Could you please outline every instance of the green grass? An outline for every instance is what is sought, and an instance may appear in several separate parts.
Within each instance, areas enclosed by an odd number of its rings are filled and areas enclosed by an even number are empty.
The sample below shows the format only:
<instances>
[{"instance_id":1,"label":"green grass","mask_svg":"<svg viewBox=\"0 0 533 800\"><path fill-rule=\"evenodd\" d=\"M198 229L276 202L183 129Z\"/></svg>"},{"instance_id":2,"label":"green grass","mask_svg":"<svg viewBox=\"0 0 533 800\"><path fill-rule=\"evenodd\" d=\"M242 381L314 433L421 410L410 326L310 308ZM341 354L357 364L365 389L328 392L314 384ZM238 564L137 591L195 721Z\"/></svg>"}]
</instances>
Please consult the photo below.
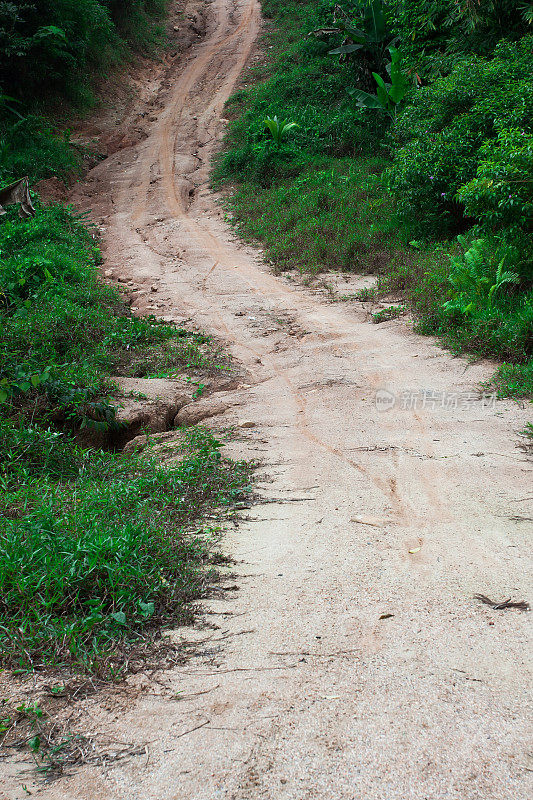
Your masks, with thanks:
<instances>
[{"instance_id":1,"label":"green grass","mask_svg":"<svg viewBox=\"0 0 533 800\"><path fill-rule=\"evenodd\" d=\"M209 433L200 429L187 433L182 447L183 460L177 467L164 469L134 455L100 453L80 449L70 437L56 431L4 421L0 425L0 512L5 520L0 531L0 664L5 667L29 670L61 665L98 673L104 677L119 677L129 648L166 623L178 624L192 620L192 602L203 595L216 576L216 532L201 521L208 510L231 507L244 492L248 482L247 467L220 458L220 443Z\"/></svg>"},{"instance_id":2,"label":"green grass","mask_svg":"<svg viewBox=\"0 0 533 800\"><path fill-rule=\"evenodd\" d=\"M378 279L378 291L385 296L390 293L404 295L415 315L415 329L422 334L439 336L450 350L456 354L467 353L475 357L497 358L503 362L495 373L493 384L501 397L533 397L533 290L501 291L491 305L480 303L474 290L469 298L474 307L467 315L447 313L443 303L457 295L450 281L451 258L460 255L460 248L456 242L427 246L402 253L392 260L388 271ZM487 274L491 274L488 263L491 252L498 252L495 244L487 255Z\"/></svg>"},{"instance_id":3,"label":"green grass","mask_svg":"<svg viewBox=\"0 0 533 800\"><path fill-rule=\"evenodd\" d=\"M132 318L118 287L104 285L98 278L99 251L91 228L72 208L57 205L38 209L34 219L20 220L12 208L0 225L0 515L0 664L6 668L27 670L60 667L92 672L106 678L119 678L126 669L132 647L148 653L162 625L189 622L193 615L193 603L216 577L216 534L203 524L206 513L231 507L247 488L247 466L221 459L219 441L202 429L183 435L182 464L163 469L149 458L80 448L78 434L84 428L84 440L117 427L110 375L146 376L185 374L196 380L216 369L227 369L227 359L210 337L149 318Z\"/></svg>"},{"instance_id":4,"label":"green grass","mask_svg":"<svg viewBox=\"0 0 533 800\"><path fill-rule=\"evenodd\" d=\"M316 160L295 178L278 180L268 187L259 187L250 182L242 183L227 202L231 221L246 239L260 241L266 248L266 252L276 271L292 269L313 273L330 270L361 272L379 272L386 268L390 257L390 248L398 237L391 211L391 201L381 190L379 177L385 163L381 158L355 160L345 159Z\"/></svg>"},{"instance_id":5,"label":"green grass","mask_svg":"<svg viewBox=\"0 0 533 800\"><path fill-rule=\"evenodd\" d=\"M6 184L27 175L31 183L54 176L66 182L81 175L84 152L82 148L73 146L70 142L69 130L56 131L50 122L40 117L30 115L19 121L12 116L0 117L0 184Z\"/></svg>"},{"instance_id":6,"label":"green grass","mask_svg":"<svg viewBox=\"0 0 533 800\"><path fill-rule=\"evenodd\" d=\"M0 322L2 329L0 348L0 401L4 400L4 414L9 415L23 411L41 419L67 420L73 430L85 423L102 421L103 403L109 391L108 375L150 376L174 374L187 369L210 369L219 365L213 346L207 337L149 318L138 319L130 315L118 288L104 285L98 278L97 267L100 255L91 230L71 208L58 205L40 209L32 220L19 220L13 210L0 226Z\"/></svg>"},{"instance_id":7,"label":"green grass","mask_svg":"<svg viewBox=\"0 0 533 800\"><path fill-rule=\"evenodd\" d=\"M75 438L81 428L109 431L116 427L109 375L144 376L186 374L194 378L227 366L227 359L207 336L151 319L132 318L118 288L101 283L96 270L100 257L91 228L70 208L58 205L39 209L32 220L20 220L12 210L0 225L0 319L3 334L0 349L0 569L0 664L8 668L31 669L65 665L115 679L122 673L130 647L147 646L162 624L190 621L192 604L214 577L214 537L202 523L206 511L231 506L249 481L246 466L221 459L219 442L209 433L199 430L185 435L181 465L165 470L145 457L80 449Z\"/></svg>"}]
</instances>

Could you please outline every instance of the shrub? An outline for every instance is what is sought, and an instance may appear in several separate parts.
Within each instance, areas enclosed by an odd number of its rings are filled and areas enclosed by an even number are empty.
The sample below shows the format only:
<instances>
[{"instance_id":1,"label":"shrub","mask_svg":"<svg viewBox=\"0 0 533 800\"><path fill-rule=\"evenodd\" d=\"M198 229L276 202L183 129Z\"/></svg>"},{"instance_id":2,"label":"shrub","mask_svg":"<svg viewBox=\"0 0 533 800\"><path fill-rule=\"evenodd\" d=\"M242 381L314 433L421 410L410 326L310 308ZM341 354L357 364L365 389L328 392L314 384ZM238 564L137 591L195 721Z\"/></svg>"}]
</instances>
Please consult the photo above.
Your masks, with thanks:
<instances>
[{"instance_id":1,"label":"shrub","mask_svg":"<svg viewBox=\"0 0 533 800\"><path fill-rule=\"evenodd\" d=\"M166 5L166 0L72 0L34 0L28 3L0 2L0 63L1 87L6 94L21 98L25 102L41 104L43 97L47 103L54 94L74 100L83 99L91 77L123 58L127 52L127 43L133 43L137 46L149 44L159 35L156 28L147 24L148 20L161 15Z\"/></svg>"},{"instance_id":2,"label":"shrub","mask_svg":"<svg viewBox=\"0 0 533 800\"><path fill-rule=\"evenodd\" d=\"M508 287L519 283L519 274L507 268L507 262L516 260L516 254L507 248L503 253L488 246L484 239L476 239L468 246L462 236L458 240L465 250L458 256L450 256L451 267L448 279L452 292L452 298L443 304L442 308L445 313L457 318L461 321L482 311L494 309L501 294Z\"/></svg>"},{"instance_id":3,"label":"shrub","mask_svg":"<svg viewBox=\"0 0 533 800\"><path fill-rule=\"evenodd\" d=\"M450 71L458 54L473 54L491 56L497 43L503 38L518 39L528 32L527 14L523 0L491 0L458 2L454 0L388 0L387 6L389 23L401 42L402 51L413 69L423 76L433 76Z\"/></svg>"},{"instance_id":4,"label":"shrub","mask_svg":"<svg viewBox=\"0 0 533 800\"><path fill-rule=\"evenodd\" d=\"M395 154L395 162L389 174L389 186L396 195L401 216L413 225L414 229L425 234L441 234L463 228L477 219L467 215L475 210L473 203L469 203L466 212L460 189L477 176L478 168L487 155L487 142L497 139L499 133L512 127L531 135L533 115L533 81L531 75L531 37L515 45L501 42L492 61L472 57L461 61L449 76L437 79L433 84L418 91L393 129L394 143L399 146ZM513 155L502 148L501 157ZM510 194L521 192L516 184Z\"/></svg>"},{"instance_id":5,"label":"shrub","mask_svg":"<svg viewBox=\"0 0 533 800\"><path fill-rule=\"evenodd\" d=\"M466 213L481 220L491 230L497 231L507 227L522 229L531 229L533 216L533 133L519 128L505 129L498 131L498 137L487 141L480 147L479 160L476 177L460 188L458 194L458 199L464 204Z\"/></svg>"}]
</instances>

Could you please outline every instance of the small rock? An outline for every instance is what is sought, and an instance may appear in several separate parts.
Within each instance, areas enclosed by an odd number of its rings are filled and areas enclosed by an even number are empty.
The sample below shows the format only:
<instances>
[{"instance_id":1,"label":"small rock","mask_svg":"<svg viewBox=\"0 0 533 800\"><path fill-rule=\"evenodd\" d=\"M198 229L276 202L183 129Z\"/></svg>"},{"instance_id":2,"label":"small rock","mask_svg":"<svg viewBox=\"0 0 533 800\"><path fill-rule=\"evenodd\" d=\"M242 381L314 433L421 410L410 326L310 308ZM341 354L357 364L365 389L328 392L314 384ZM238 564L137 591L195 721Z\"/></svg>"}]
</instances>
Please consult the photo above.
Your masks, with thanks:
<instances>
[{"instance_id":1,"label":"small rock","mask_svg":"<svg viewBox=\"0 0 533 800\"><path fill-rule=\"evenodd\" d=\"M255 427L256 423L254 421L248 420L242 420L238 422L238 427L241 428L251 428Z\"/></svg>"},{"instance_id":2,"label":"small rock","mask_svg":"<svg viewBox=\"0 0 533 800\"><path fill-rule=\"evenodd\" d=\"M151 292L157 292L158 290L158 286L155 284L153 284L150 288Z\"/></svg>"},{"instance_id":3,"label":"small rock","mask_svg":"<svg viewBox=\"0 0 533 800\"><path fill-rule=\"evenodd\" d=\"M113 270L109 269L107 269L106 271L105 269L104 276L107 277L112 277L113 275Z\"/></svg>"}]
</instances>

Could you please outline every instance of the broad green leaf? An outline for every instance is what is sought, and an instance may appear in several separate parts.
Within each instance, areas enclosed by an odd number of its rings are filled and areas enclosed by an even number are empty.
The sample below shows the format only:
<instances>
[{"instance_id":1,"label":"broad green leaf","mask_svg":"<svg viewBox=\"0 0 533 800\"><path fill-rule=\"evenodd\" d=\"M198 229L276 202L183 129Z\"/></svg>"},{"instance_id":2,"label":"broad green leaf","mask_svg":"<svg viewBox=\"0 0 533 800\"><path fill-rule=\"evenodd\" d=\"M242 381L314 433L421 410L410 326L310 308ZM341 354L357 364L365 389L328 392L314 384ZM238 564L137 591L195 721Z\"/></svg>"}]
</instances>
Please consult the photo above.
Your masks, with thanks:
<instances>
[{"instance_id":1,"label":"broad green leaf","mask_svg":"<svg viewBox=\"0 0 533 800\"><path fill-rule=\"evenodd\" d=\"M395 104L399 104L404 98L407 92L407 87L402 85L393 85L389 91L389 95Z\"/></svg>"},{"instance_id":2,"label":"broad green leaf","mask_svg":"<svg viewBox=\"0 0 533 800\"><path fill-rule=\"evenodd\" d=\"M145 618L149 618L154 615L155 610L155 606L153 602L145 603L140 600L139 604L141 611L142 616Z\"/></svg>"},{"instance_id":3,"label":"broad green leaf","mask_svg":"<svg viewBox=\"0 0 533 800\"><path fill-rule=\"evenodd\" d=\"M362 49L363 45L361 44L347 44L328 51L328 55L335 55L339 54L339 55L352 53Z\"/></svg>"},{"instance_id":4,"label":"broad green leaf","mask_svg":"<svg viewBox=\"0 0 533 800\"><path fill-rule=\"evenodd\" d=\"M380 84L377 87L377 96L381 106L385 109L389 107L389 96L386 88L383 88Z\"/></svg>"},{"instance_id":5,"label":"broad green leaf","mask_svg":"<svg viewBox=\"0 0 533 800\"><path fill-rule=\"evenodd\" d=\"M371 73L379 86L387 93L389 88L390 88L390 84L386 84L379 74L375 73Z\"/></svg>"},{"instance_id":6,"label":"broad green leaf","mask_svg":"<svg viewBox=\"0 0 533 800\"><path fill-rule=\"evenodd\" d=\"M282 134L291 129L296 127L300 127L297 123L293 122L289 122L291 123L283 123L281 130L281 134Z\"/></svg>"},{"instance_id":7,"label":"broad green leaf","mask_svg":"<svg viewBox=\"0 0 533 800\"><path fill-rule=\"evenodd\" d=\"M355 100L360 107L365 107L371 109L384 110L383 106L380 102L377 96L376 96L355 88L351 88L346 90Z\"/></svg>"},{"instance_id":8,"label":"broad green leaf","mask_svg":"<svg viewBox=\"0 0 533 800\"><path fill-rule=\"evenodd\" d=\"M370 8L373 24L373 35L374 41L380 41L385 37L386 31L386 23L383 11L383 4L382 0L373 0Z\"/></svg>"}]
</instances>

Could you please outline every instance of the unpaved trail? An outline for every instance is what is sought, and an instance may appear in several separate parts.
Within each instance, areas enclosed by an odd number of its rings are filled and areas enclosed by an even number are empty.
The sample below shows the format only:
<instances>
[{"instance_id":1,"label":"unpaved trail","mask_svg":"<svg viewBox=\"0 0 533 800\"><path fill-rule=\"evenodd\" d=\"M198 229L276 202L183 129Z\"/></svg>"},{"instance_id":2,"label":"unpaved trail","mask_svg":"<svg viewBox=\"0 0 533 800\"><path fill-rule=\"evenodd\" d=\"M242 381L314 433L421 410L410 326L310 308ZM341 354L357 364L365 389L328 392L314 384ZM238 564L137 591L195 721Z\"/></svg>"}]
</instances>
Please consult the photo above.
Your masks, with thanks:
<instances>
[{"instance_id":1,"label":"unpaved trail","mask_svg":"<svg viewBox=\"0 0 533 800\"><path fill-rule=\"evenodd\" d=\"M471 599L477 591L496 598L532 599L528 538L532 528L533 464L517 446L516 434L532 416L512 402L482 404L476 393L479 382L491 376L490 364L469 365L410 332L403 322L369 325L361 306L334 303L270 272L255 252L233 239L207 187L208 164L222 129L223 106L248 58L260 25L258 0L214 0L208 5L206 36L164 75L146 139L99 164L76 192L75 201L103 223L106 266L147 292L135 302L140 312L159 303L158 313L178 319L188 317L226 341L249 377L229 399L230 409L215 421L222 427L244 418L257 423L236 442L245 455L261 458L260 491L267 502L256 505L238 529L227 534L225 547L235 558L239 590L206 604L208 622L220 627L189 634L205 641L187 666L164 673L143 692L103 706L98 697L85 701L95 729L113 738L148 745L145 755L101 768L87 767L39 791L40 798L97 800L231 800L524 800L531 795L530 615L516 611L494 611Z\"/></svg>"}]
</instances>

